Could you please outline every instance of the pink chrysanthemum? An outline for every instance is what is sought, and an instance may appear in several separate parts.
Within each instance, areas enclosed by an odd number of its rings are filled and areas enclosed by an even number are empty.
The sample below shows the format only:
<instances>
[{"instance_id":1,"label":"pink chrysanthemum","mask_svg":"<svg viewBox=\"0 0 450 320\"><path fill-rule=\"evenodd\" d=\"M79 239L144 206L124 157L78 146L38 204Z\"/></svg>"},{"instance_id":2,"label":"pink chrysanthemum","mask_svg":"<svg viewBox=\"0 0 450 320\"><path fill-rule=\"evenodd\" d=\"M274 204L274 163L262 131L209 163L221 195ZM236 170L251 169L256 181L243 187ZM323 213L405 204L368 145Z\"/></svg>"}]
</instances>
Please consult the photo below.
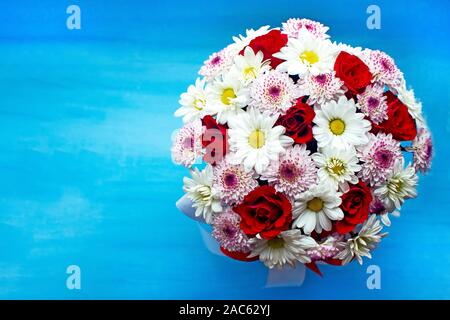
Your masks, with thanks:
<instances>
[{"instance_id":1,"label":"pink chrysanthemum","mask_svg":"<svg viewBox=\"0 0 450 320\"><path fill-rule=\"evenodd\" d=\"M329 29L329 28L318 22L308 19L291 18L282 24L282 30L290 37L298 38L301 29L304 28L314 36L320 39L326 39L330 37L326 33Z\"/></svg>"},{"instance_id":2,"label":"pink chrysanthemum","mask_svg":"<svg viewBox=\"0 0 450 320\"><path fill-rule=\"evenodd\" d=\"M181 128L175 137L172 147L172 158L175 163L183 165L187 167L191 167L202 155L202 146L201 142L202 128L202 124L200 120L196 120L185 125Z\"/></svg>"},{"instance_id":3,"label":"pink chrysanthemum","mask_svg":"<svg viewBox=\"0 0 450 320\"><path fill-rule=\"evenodd\" d=\"M418 132L417 136L412 144L413 154L413 158L414 166L415 170L424 173L428 172L431 167L431 163L433 154L433 146L430 132L427 129L421 128Z\"/></svg>"},{"instance_id":4,"label":"pink chrysanthemum","mask_svg":"<svg viewBox=\"0 0 450 320\"><path fill-rule=\"evenodd\" d=\"M396 161L402 158L400 143L393 138L391 134L378 133L377 135L369 134L369 143L358 148L358 156L362 162L362 169L358 175L363 181L373 186L377 183L385 181L394 168Z\"/></svg>"},{"instance_id":5,"label":"pink chrysanthemum","mask_svg":"<svg viewBox=\"0 0 450 320\"><path fill-rule=\"evenodd\" d=\"M378 83L376 83L371 86L366 87L365 91L357 96L359 105L363 113L373 122L377 124L381 123L388 118L388 113L387 115L388 107L386 101L386 97L383 95L384 91L384 86Z\"/></svg>"},{"instance_id":6,"label":"pink chrysanthemum","mask_svg":"<svg viewBox=\"0 0 450 320\"><path fill-rule=\"evenodd\" d=\"M307 250L307 253L310 258L312 262L318 261L322 261L333 258L343 249L338 245L344 238L344 236L339 234L335 233L322 243L315 248Z\"/></svg>"},{"instance_id":7,"label":"pink chrysanthemum","mask_svg":"<svg viewBox=\"0 0 450 320\"><path fill-rule=\"evenodd\" d=\"M303 83L300 84L299 87L301 91L301 95L308 95L309 97L308 102L310 105L317 104L321 105L331 100L337 99L339 96L344 94L343 83L339 78L335 77L334 71L331 73L320 74L315 76L311 74L307 76Z\"/></svg>"},{"instance_id":8,"label":"pink chrysanthemum","mask_svg":"<svg viewBox=\"0 0 450 320\"><path fill-rule=\"evenodd\" d=\"M317 169L314 162L310 156L310 151L306 149L306 144L301 145L296 145L292 148L288 149L285 154L280 157L279 161L273 161L261 177L262 180L267 180L269 184L274 186L277 191L285 193L288 196L292 198L296 195L306 190L317 182Z\"/></svg>"},{"instance_id":9,"label":"pink chrysanthemum","mask_svg":"<svg viewBox=\"0 0 450 320\"><path fill-rule=\"evenodd\" d=\"M228 47L220 51L212 54L204 63L199 72L200 75L205 77L209 81L213 79L230 67L233 63L233 60L231 56L231 51Z\"/></svg>"},{"instance_id":10,"label":"pink chrysanthemum","mask_svg":"<svg viewBox=\"0 0 450 320\"><path fill-rule=\"evenodd\" d=\"M255 178L255 173L251 171L247 173L242 165L235 165L229 164L227 160L222 160L214 169L214 179L213 184L216 189L220 192L222 201L230 206L241 202L247 194L258 186L258 183Z\"/></svg>"},{"instance_id":11,"label":"pink chrysanthemum","mask_svg":"<svg viewBox=\"0 0 450 320\"><path fill-rule=\"evenodd\" d=\"M272 70L267 72L255 79L250 89L250 94L251 98L250 105L255 107L263 112L267 112L271 115L280 114L284 114L295 102L298 97L300 97L300 91L288 74L277 70Z\"/></svg>"},{"instance_id":12,"label":"pink chrysanthemum","mask_svg":"<svg viewBox=\"0 0 450 320\"><path fill-rule=\"evenodd\" d=\"M366 49L363 55L368 65L373 76L373 81L377 81L385 84L389 86L394 88L399 86L403 80L403 73L399 70L394 61L390 56L383 52L378 50L374 50Z\"/></svg>"},{"instance_id":13,"label":"pink chrysanthemum","mask_svg":"<svg viewBox=\"0 0 450 320\"><path fill-rule=\"evenodd\" d=\"M229 251L248 252L250 251L251 247L249 243L249 239L247 237L240 228L240 221L241 219L239 215L230 210L224 212L215 216L212 225L213 227L212 236L219 242L220 246Z\"/></svg>"}]
</instances>

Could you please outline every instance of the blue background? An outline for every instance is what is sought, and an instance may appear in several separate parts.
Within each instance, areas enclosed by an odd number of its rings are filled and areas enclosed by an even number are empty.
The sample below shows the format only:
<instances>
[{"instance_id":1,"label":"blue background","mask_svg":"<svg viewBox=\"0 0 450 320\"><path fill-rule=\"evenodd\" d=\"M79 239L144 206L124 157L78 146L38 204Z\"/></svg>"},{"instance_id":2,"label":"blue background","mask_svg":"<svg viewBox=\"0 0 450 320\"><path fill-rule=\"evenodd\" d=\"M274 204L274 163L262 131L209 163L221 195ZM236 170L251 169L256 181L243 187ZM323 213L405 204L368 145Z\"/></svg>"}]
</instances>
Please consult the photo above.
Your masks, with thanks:
<instances>
[{"instance_id":1,"label":"blue background","mask_svg":"<svg viewBox=\"0 0 450 320\"><path fill-rule=\"evenodd\" d=\"M135 298L139 299L230 298L310 299L317 298L393 299L400 298L450 298L450 240L449 101L449 5L447 1L251 1L62 1L2 1L0 5L0 298L51 298L64 299ZM407 201L400 219L394 219L389 236L374 253L374 258L362 267L355 263L344 268L323 266L324 279L309 272L301 288L264 288L266 269L258 263L248 264L213 255L206 250L196 225L176 210L174 203L182 194L182 179L186 169L172 165L170 157L171 132L182 124L173 117L179 94L195 80L198 69L209 54L229 44L232 36L265 24L277 26L290 17L305 17L318 20L329 26L332 39L350 44L384 50L393 56L423 104L436 144L434 167L431 173L421 180L418 199ZM382 290L368 290L366 286L366 267L372 263L380 266L382 273ZM72 264L80 265L82 272L82 290L66 289L66 267ZM66 29L66 7L75 3L81 7L82 30ZM381 7L382 30L367 30L366 9L371 3Z\"/></svg>"}]
</instances>

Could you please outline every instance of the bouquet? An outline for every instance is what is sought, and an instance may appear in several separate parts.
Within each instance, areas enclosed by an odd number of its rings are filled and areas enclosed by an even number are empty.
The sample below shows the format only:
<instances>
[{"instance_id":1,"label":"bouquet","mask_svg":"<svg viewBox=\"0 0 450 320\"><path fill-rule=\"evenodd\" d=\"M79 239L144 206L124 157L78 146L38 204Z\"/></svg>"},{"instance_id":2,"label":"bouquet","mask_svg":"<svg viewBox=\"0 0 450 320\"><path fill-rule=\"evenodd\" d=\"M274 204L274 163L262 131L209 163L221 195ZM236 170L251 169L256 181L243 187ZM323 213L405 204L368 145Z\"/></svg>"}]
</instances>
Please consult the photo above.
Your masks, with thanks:
<instances>
[{"instance_id":1,"label":"bouquet","mask_svg":"<svg viewBox=\"0 0 450 320\"><path fill-rule=\"evenodd\" d=\"M190 169L190 177L184 177L184 211L192 210L192 217L212 226L211 233L225 255L241 261L259 260L268 268L303 265L319 273L317 263L344 265L355 259L362 264L362 257L371 258L371 252L387 234L382 232L383 227L391 224L389 215L398 216L404 201L417 196L418 173L425 173L430 169L432 154L431 136L422 113L422 104L416 100L413 90L407 88L403 74L389 55L379 50L365 49L331 41L327 32L329 28L320 23L307 19L290 19L280 28L260 27L233 38L233 43L209 57L199 71L200 77L181 96L176 116L183 117L184 126L175 135L172 148L173 161Z\"/></svg>"}]
</instances>

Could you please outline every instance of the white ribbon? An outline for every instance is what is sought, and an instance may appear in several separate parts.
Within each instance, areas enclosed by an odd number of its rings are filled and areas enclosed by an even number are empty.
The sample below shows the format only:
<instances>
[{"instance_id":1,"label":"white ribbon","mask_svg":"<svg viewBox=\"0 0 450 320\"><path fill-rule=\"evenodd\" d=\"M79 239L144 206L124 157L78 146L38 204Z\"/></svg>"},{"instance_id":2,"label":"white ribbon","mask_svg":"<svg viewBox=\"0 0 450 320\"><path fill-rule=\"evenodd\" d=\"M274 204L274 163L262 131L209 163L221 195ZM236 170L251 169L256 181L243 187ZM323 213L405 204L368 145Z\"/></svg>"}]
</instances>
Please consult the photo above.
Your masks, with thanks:
<instances>
[{"instance_id":1,"label":"white ribbon","mask_svg":"<svg viewBox=\"0 0 450 320\"><path fill-rule=\"evenodd\" d=\"M297 263L294 269L287 265L280 269L275 268L273 269L269 269L266 282L265 287L269 288L276 287L299 287L303 284L305 277L306 269L304 264ZM195 217L195 209L192 205L192 201L185 195L176 202L176 207L188 217L198 222L198 226L204 243L210 252L216 255L225 256L220 250L220 246L217 242L205 228L206 224L203 216Z\"/></svg>"}]
</instances>

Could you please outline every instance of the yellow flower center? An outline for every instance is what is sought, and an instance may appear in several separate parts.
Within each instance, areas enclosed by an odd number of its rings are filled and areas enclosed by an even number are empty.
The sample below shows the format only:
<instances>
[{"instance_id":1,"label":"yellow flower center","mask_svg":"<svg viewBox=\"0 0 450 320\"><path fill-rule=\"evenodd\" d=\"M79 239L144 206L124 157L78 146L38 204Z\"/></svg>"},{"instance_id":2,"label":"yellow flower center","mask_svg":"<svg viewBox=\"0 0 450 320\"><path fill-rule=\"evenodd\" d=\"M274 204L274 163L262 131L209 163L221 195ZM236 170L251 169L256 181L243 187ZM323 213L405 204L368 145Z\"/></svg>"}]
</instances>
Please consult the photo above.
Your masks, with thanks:
<instances>
[{"instance_id":1,"label":"yellow flower center","mask_svg":"<svg viewBox=\"0 0 450 320\"><path fill-rule=\"evenodd\" d=\"M319 58L317 54L313 51L310 51L306 50L308 51L303 51L300 55L300 59L304 64L306 60L310 65L317 63L319 60Z\"/></svg>"},{"instance_id":2,"label":"yellow flower center","mask_svg":"<svg viewBox=\"0 0 450 320\"><path fill-rule=\"evenodd\" d=\"M236 98L236 95L233 89L231 88L227 88L223 90L221 98L222 103L226 105L230 105L231 101L229 100L232 99Z\"/></svg>"},{"instance_id":3,"label":"yellow flower center","mask_svg":"<svg viewBox=\"0 0 450 320\"><path fill-rule=\"evenodd\" d=\"M273 238L268 241L268 246L273 249L280 249L284 247L284 240L281 238Z\"/></svg>"},{"instance_id":4,"label":"yellow flower center","mask_svg":"<svg viewBox=\"0 0 450 320\"><path fill-rule=\"evenodd\" d=\"M339 176L345 173L346 167L345 163L341 160L336 158L331 158L328 163L327 168L329 172Z\"/></svg>"},{"instance_id":5,"label":"yellow flower center","mask_svg":"<svg viewBox=\"0 0 450 320\"><path fill-rule=\"evenodd\" d=\"M322 199L316 197L307 202L307 208L312 211L317 213L318 212L322 210L324 204Z\"/></svg>"},{"instance_id":6,"label":"yellow flower center","mask_svg":"<svg viewBox=\"0 0 450 320\"><path fill-rule=\"evenodd\" d=\"M393 178L389 181L388 185L388 189L393 193L398 193L402 190L403 186L403 181L397 178Z\"/></svg>"},{"instance_id":7,"label":"yellow flower center","mask_svg":"<svg viewBox=\"0 0 450 320\"><path fill-rule=\"evenodd\" d=\"M330 120L329 127L331 132L335 135L342 135L344 132L346 127L345 122L340 119L335 119L331 121Z\"/></svg>"},{"instance_id":8,"label":"yellow flower center","mask_svg":"<svg viewBox=\"0 0 450 320\"><path fill-rule=\"evenodd\" d=\"M259 149L263 147L265 143L265 136L263 132L258 129L255 129L249 136L248 141L250 146L255 149Z\"/></svg>"},{"instance_id":9,"label":"yellow flower center","mask_svg":"<svg viewBox=\"0 0 450 320\"><path fill-rule=\"evenodd\" d=\"M202 110L205 104L205 101L202 99L195 99L193 103L193 105L195 109L200 111L201 110Z\"/></svg>"},{"instance_id":10,"label":"yellow flower center","mask_svg":"<svg viewBox=\"0 0 450 320\"><path fill-rule=\"evenodd\" d=\"M253 67L249 67L245 69L244 68L244 73L246 77L256 78L255 68Z\"/></svg>"}]
</instances>

